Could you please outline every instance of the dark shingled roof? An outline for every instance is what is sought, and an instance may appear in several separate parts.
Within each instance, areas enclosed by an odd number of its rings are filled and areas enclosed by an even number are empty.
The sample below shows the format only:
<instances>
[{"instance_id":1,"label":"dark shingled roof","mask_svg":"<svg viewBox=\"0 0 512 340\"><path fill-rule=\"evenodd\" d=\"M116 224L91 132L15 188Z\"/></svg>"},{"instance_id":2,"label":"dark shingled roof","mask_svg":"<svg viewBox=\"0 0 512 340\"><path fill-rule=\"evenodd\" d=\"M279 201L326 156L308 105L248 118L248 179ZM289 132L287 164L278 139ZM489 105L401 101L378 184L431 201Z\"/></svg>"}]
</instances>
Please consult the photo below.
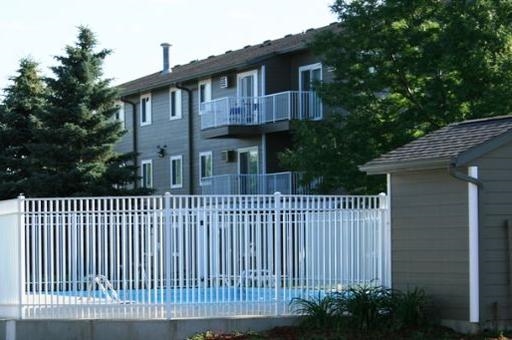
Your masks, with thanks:
<instances>
[{"instance_id":1,"label":"dark shingled roof","mask_svg":"<svg viewBox=\"0 0 512 340\"><path fill-rule=\"evenodd\" d=\"M185 65L178 65L172 68L172 72L164 73L160 71L116 86L121 92L121 96L125 96L152 89L202 77L256 63L274 55L284 54L308 48L307 44L312 40L313 36L319 32L336 27L336 23L317 29L310 29L302 33L292 35L288 35L283 38L272 40L268 40L260 44L250 46L234 51L228 51L224 54L197 61L193 61Z\"/></svg>"},{"instance_id":2,"label":"dark shingled roof","mask_svg":"<svg viewBox=\"0 0 512 340\"><path fill-rule=\"evenodd\" d=\"M474 120L472 120L451 124L389 152L363 165L360 169L369 173L385 173L393 170L408 169L430 168L445 165L454 162L456 166L461 165L486 153L512 139L512 116L503 116Z\"/></svg>"}]
</instances>

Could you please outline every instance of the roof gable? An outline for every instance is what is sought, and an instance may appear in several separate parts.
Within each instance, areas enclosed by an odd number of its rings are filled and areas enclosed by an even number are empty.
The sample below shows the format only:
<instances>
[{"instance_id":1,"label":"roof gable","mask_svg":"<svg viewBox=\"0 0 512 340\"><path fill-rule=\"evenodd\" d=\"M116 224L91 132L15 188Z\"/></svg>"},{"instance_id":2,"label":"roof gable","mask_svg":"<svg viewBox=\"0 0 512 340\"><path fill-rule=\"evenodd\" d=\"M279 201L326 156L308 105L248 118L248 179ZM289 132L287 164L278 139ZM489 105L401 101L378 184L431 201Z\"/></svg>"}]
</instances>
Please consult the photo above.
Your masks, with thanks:
<instances>
[{"instance_id":1,"label":"roof gable","mask_svg":"<svg viewBox=\"0 0 512 340\"><path fill-rule=\"evenodd\" d=\"M502 116L454 123L440 129L389 152L361 166L360 170L373 174L392 172L398 170L407 170L437 168L453 163L457 166L464 165L498 147L512 141L512 116Z\"/></svg>"}]
</instances>

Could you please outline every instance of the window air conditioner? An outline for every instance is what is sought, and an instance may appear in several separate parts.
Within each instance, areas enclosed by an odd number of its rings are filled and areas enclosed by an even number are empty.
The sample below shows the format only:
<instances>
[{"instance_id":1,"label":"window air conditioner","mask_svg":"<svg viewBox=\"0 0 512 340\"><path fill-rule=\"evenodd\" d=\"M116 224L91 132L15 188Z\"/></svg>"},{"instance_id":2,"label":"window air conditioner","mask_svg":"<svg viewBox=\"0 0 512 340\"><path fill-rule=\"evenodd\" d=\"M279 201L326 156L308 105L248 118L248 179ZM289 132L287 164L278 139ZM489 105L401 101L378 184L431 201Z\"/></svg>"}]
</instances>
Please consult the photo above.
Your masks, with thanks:
<instances>
[{"instance_id":1,"label":"window air conditioner","mask_svg":"<svg viewBox=\"0 0 512 340\"><path fill-rule=\"evenodd\" d=\"M221 88L228 88L229 86L228 76L221 76L219 80L220 89Z\"/></svg>"}]
</instances>

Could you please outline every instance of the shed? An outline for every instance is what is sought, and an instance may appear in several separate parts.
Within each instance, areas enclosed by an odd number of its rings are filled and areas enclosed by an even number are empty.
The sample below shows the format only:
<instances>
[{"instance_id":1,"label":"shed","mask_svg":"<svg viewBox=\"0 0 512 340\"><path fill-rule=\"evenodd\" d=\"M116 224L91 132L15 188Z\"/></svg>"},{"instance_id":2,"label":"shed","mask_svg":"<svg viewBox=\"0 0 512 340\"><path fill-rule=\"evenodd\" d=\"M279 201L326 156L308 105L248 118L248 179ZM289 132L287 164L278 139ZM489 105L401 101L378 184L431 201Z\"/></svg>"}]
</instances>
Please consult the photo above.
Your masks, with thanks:
<instances>
[{"instance_id":1,"label":"shed","mask_svg":"<svg viewBox=\"0 0 512 340\"><path fill-rule=\"evenodd\" d=\"M381 156L359 167L369 174L387 174L388 192L391 201L391 259L392 287L402 291L416 287L424 288L438 308L442 323L458 330L473 331L485 328L503 328L512 326L512 115L461 122L449 125Z\"/></svg>"}]
</instances>

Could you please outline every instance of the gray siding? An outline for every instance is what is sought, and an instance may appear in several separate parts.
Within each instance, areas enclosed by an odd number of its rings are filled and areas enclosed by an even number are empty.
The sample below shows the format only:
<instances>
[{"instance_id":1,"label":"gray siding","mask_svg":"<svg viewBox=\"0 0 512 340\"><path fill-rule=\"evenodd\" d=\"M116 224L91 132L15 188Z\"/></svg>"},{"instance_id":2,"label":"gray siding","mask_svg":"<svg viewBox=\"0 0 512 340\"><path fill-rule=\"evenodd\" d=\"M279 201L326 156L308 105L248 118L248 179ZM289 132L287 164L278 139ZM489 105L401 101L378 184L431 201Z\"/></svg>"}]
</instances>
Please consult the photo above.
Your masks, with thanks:
<instances>
[{"instance_id":1,"label":"gray siding","mask_svg":"<svg viewBox=\"0 0 512 340\"><path fill-rule=\"evenodd\" d=\"M198 90L197 83L192 83L187 86L193 89L192 101L193 105L193 148L193 188L192 193L197 194L201 193L201 188L199 184L199 152L211 151L213 159L213 175L234 174L238 173L238 165L237 161L231 162L226 162L221 159L222 151L229 150L236 150L247 147L257 146L259 150L260 161L260 165L262 164L261 159L262 152L261 145L261 137L256 137L240 139L236 138L225 138L205 139L201 138L201 132L198 100ZM220 98L231 95L236 95L236 73L231 80L235 82L229 89L220 89L219 82L212 79L212 99Z\"/></svg>"},{"instance_id":2,"label":"gray siding","mask_svg":"<svg viewBox=\"0 0 512 340\"><path fill-rule=\"evenodd\" d=\"M507 245L507 234L504 224L507 219L512 220L512 146L508 145L490 152L473 163L479 167L479 177L483 183L483 187L479 194L480 206L480 292L480 305L481 321L486 322L500 320L512 320L512 283L508 281L508 252L512 245ZM493 307L496 302L497 310Z\"/></svg>"},{"instance_id":3,"label":"gray siding","mask_svg":"<svg viewBox=\"0 0 512 340\"><path fill-rule=\"evenodd\" d=\"M444 169L438 170L396 173L391 175L392 263L392 280L393 288L405 290L417 287L424 288L439 308L440 318L455 320L469 320L468 255L467 183L451 178Z\"/></svg>"},{"instance_id":4,"label":"gray siding","mask_svg":"<svg viewBox=\"0 0 512 340\"><path fill-rule=\"evenodd\" d=\"M290 57L284 57L278 58L276 57L266 62L265 67L266 78L265 83L265 94L271 94L286 91L293 89L292 85L292 81L291 74L292 70L290 64Z\"/></svg>"},{"instance_id":5,"label":"gray siding","mask_svg":"<svg viewBox=\"0 0 512 340\"><path fill-rule=\"evenodd\" d=\"M279 158L279 153L283 151L291 146L291 135L287 132L281 132L267 135L267 172L269 173L286 171L289 169L285 169L280 165Z\"/></svg>"},{"instance_id":6,"label":"gray siding","mask_svg":"<svg viewBox=\"0 0 512 340\"><path fill-rule=\"evenodd\" d=\"M140 112L139 101L140 97L134 96L128 99L137 104L137 115L136 122L138 134L138 154L139 166L142 160L152 160L153 166L153 186L157 189L155 193L163 193L167 191L177 194L186 193L189 178L188 173L188 145L187 132L188 126L187 97L186 92L182 91L182 119L170 120L169 95L169 88L162 88L151 93L152 121L151 125L140 126L139 117ZM131 105L125 105L125 120L127 133L123 137L120 143L117 144L116 150L120 152L128 152L133 150L133 114ZM183 189L170 189L170 157L176 155L183 155ZM162 158L157 154L159 145L162 146L166 145L166 155Z\"/></svg>"},{"instance_id":7,"label":"gray siding","mask_svg":"<svg viewBox=\"0 0 512 340\"><path fill-rule=\"evenodd\" d=\"M260 172L269 172L286 171L279 166L277 154L290 144L290 133L267 134L267 160L263 161L264 149L261 135L256 135L244 138L221 138L205 139L201 138L200 117L198 107L198 79L182 85L192 90L192 111L190 116L188 110L188 96L186 91L182 91L182 119L176 120L170 120L169 113L169 87L163 87L152 91L152 124L145 126L140 126L138 119L140 109L138 96L132 96L128 99L137 104L137 119L136 123L138 132L139 166L141 161L151 159L153 164L153 184L158 195L167 191L173 194L201 193L201 189L199 185L199 152L212 151L213 157L213 175L234 174L238 173L238 158L231 162L222 161L222 151L229 150L236 150L249 147L258 147ZM263 93L263 86L266 94L298 89L298 67L318 62L310 53L302 52L298 54L274 57L259 65L245 69L228 72L211 77L212 99L237 95L237 73L258 69L259 95ZM133 150L133 123L131 105L125 104L125 119L127 132L116 146L116 150L120 152L128 152ZM170 157L176 155L183 155L183 189L170 189ZM228 88L220 88L220 76L228 76L229 84ZM158 154L158 145L162 146L166 145L166 157L160 158ZM190 119L192 123L192 145L189 147L188 128ZM261 71L261 65L265 65L265 80ZM192 168L189 165L189 153L191 157ZM267 168L262 168L266 162Z\"/></svg>"}]
</instances>

